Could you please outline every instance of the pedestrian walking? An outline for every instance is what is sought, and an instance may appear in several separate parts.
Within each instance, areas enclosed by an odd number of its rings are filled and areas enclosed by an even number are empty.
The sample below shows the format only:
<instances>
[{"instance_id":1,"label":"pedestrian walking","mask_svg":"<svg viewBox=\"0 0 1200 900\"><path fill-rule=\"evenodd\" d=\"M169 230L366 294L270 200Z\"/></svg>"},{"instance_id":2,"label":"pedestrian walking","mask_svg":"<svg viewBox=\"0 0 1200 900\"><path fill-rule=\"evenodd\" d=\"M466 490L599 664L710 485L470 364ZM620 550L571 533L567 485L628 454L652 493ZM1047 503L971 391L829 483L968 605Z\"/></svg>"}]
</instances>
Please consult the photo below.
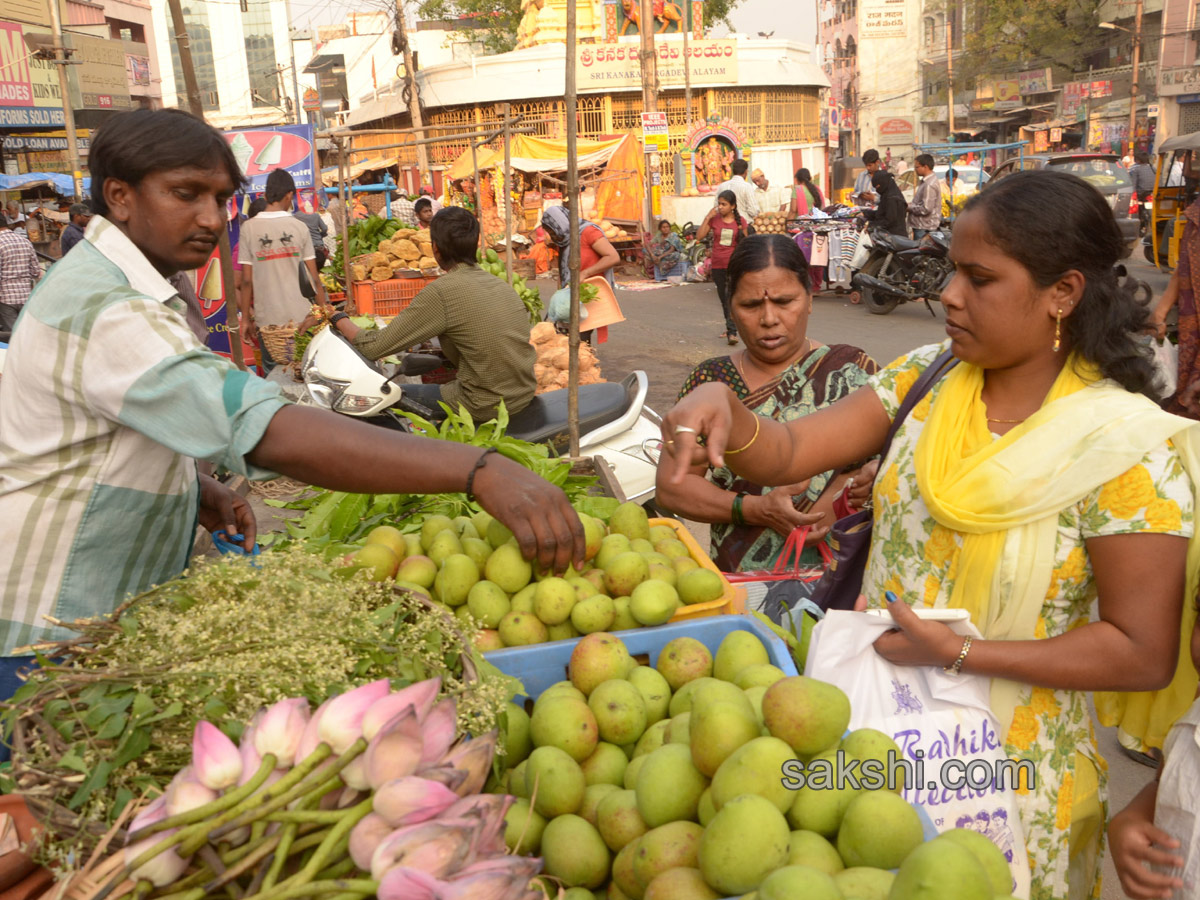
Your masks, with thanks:
<instances>
[{"instance_id":1,"label":"pedestrian walking","mask_svg":"<svg viewBox=\"0 0 1200 900\"><path fill-rule=\"evenodd\" d=\"M739 341L737 327L732 315L727 285L727 270L731 256L740 241L748 235L748 224L739 212L738 199L733 190L725 190L718 195L717 208L712 211L697 231L696 240L703 240L711 233L713 237L713 247L710 259L710 273L717 290L727 330L719 336L727 339L728 344L735 345Z\"/></svg>"},{"instance_id":2,"label":"pedestrian walking","mask_svg":"<svg viewBox=\"0 0 1200 900\"><path fill-rule=\"evenodd\" d=\"M83 238L86 227L92 216L91 207L86 203L76 203L71 206L69 212L70 222L60 235L60 258L68 253L71 248Z\"/></svg>"},{"instance_id":3,"label":"pedestrian walking","mask_svg":"<svg viewBox=\"0 0 1200 900\"><path fill-rule=\"evenodd\" d=\"M35 283L40 279L41 272L36 253L19 222L10 222L5 215L0 226L0 332L10 334L14 331L16 321L28 299Z\"/></svg>"},{"instance_id":4,"label":"pedestrian walking","mask_svg":"<svg viewBox=\"0 0 1200 900\"><path fill-rule=\"evenodd\" d=\"M921 179L907 211L907 225L912 228L914 239L919 239L940 225L942 198L939 180L933 170L934 158L929 154L919 154L915 161L915 171Z\"/></svg>"}]
</instances>

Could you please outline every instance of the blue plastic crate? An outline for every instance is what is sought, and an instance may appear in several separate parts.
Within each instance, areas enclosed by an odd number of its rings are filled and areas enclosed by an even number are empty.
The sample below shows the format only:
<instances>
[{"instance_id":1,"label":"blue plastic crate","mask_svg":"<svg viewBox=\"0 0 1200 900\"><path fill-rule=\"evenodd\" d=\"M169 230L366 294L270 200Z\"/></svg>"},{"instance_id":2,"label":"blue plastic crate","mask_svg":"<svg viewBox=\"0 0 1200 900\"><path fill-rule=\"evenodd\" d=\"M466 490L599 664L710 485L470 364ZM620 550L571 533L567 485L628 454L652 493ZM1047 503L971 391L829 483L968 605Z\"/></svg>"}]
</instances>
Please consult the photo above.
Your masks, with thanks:
<instances>
[{"instance_id":1,"label":"blue plastic crate","mask_svg":"<svg viewBox=\"0 0 1200 900\"><path fill-rule=\"evenodd\" d=\"M631 654L641 663L654 666L660 651L670 641L679 637L691 637L703 643L714 655L724 637L734 631L749 631L759 638L767 648L770 662L778 667L787 675L799 674L785 643L763 624L751 616L739 615L722 615L667 624L662 626L612 632L624 642ZM580 638L504 649L484 653L485 658L503 672L521 680L529 697L534 698L553 684L568 679L567 668L572 653Z\"/></svg>"}]
</instances>

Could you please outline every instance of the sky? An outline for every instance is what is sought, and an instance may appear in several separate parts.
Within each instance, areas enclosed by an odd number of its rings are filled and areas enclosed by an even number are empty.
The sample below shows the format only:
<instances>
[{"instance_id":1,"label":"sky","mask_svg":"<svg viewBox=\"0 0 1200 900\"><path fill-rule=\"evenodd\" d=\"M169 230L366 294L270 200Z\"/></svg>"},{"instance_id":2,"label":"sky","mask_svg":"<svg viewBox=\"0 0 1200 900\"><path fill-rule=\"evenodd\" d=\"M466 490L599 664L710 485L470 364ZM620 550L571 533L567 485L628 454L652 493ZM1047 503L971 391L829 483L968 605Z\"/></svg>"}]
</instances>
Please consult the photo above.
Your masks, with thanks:
<instances>
[{"instance_id":1,"label":"sky","mask_svg":"<svg viewBox=\"0 0 1200 900\"><path fill-rule=\"evenodd\" d=\"M815 41L816 27L816 0L803 0L782 3L777 0L741 0L731 17L735 30L754 37L760 32L773 34L774 38L785 38L811 44ZM343 22L348 11L356 10L377 10L385 6L391 7L391 0L290 0L294 25L299 28ZM720 37L727 32L723 26L714 30L713 36Z\"/></svg>"}]
</instances>

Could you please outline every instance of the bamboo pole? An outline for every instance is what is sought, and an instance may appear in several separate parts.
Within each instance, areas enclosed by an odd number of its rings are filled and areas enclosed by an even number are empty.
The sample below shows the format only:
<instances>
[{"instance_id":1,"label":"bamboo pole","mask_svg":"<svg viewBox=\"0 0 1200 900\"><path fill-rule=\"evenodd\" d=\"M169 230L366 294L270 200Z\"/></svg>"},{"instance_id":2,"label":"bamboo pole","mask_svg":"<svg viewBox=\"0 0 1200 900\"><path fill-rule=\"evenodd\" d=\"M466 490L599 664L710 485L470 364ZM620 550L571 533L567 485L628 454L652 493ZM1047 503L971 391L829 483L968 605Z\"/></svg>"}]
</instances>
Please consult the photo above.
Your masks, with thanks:
<instances>
[{"instance_id":1,"label":"bamboo pole","mask_svg":"<svg viewBox=\"0 0 1200 900\"><path fill-rule=\"evenodd\" d=\"M505 241L506 275L510 285L513 281L512 258L513 254L512 241L512 184L511 165L510 126L511 104L506 101L503 105L503 132L504 166L502 182L505 216Z\"/></svg>"},{"instance_id":2,"label":"bamboo pole","mask_svg":"<svg viewBox=\"0 0 1200 900\"><path fill-rule=\"evenodd\" d=\"M338 152L338 195L342 204L343 212L340 231L342 243L344 275L346 292L346 308L352 312L358 312L353 291L353 273L348 232L351 209L349 205L349 195L346 184L346 176L347 170L345 145L340 137L334 138Z\"/></svg>"},{"instance_id":3,"label":"bamboo pole","mask_svg":"<svg viewBox=\"0 0 1200 900\"><path fill-rule=\"evenodd\" d=\"M567 0L565 109L567 121L567 191L569 222L568 260L570 280L569 356L568 381L568 421L569 453L573 458L580 455L579 389L580 315L580 288L581 252L579 232L581 211L578 190L576 53L577 26L577 0Z\"/></svg>"}]
</instances>

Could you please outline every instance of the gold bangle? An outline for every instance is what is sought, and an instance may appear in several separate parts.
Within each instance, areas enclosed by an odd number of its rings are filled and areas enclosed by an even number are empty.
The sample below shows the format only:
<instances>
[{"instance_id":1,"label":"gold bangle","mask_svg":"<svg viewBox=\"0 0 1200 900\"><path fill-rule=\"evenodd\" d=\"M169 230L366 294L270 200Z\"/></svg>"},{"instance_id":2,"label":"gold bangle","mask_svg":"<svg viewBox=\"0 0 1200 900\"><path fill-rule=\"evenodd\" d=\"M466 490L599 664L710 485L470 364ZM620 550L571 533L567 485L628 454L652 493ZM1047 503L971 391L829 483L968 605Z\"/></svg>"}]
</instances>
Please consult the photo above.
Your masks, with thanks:
<instances>
[{"instance_id":1,"label":"gold bangle","mask_svg":"<svg viewBox=\"0 0 1200 900\"><path fill-rule=\"evenodd\" d=\"M725 451L725 455L731 455L740 453L748 449L754 444L758 437L761 429L761 417L756 415L755 418L756 425L754 433L750 440L743 446L737 449Z\"/></svg>"}]
</instances>

